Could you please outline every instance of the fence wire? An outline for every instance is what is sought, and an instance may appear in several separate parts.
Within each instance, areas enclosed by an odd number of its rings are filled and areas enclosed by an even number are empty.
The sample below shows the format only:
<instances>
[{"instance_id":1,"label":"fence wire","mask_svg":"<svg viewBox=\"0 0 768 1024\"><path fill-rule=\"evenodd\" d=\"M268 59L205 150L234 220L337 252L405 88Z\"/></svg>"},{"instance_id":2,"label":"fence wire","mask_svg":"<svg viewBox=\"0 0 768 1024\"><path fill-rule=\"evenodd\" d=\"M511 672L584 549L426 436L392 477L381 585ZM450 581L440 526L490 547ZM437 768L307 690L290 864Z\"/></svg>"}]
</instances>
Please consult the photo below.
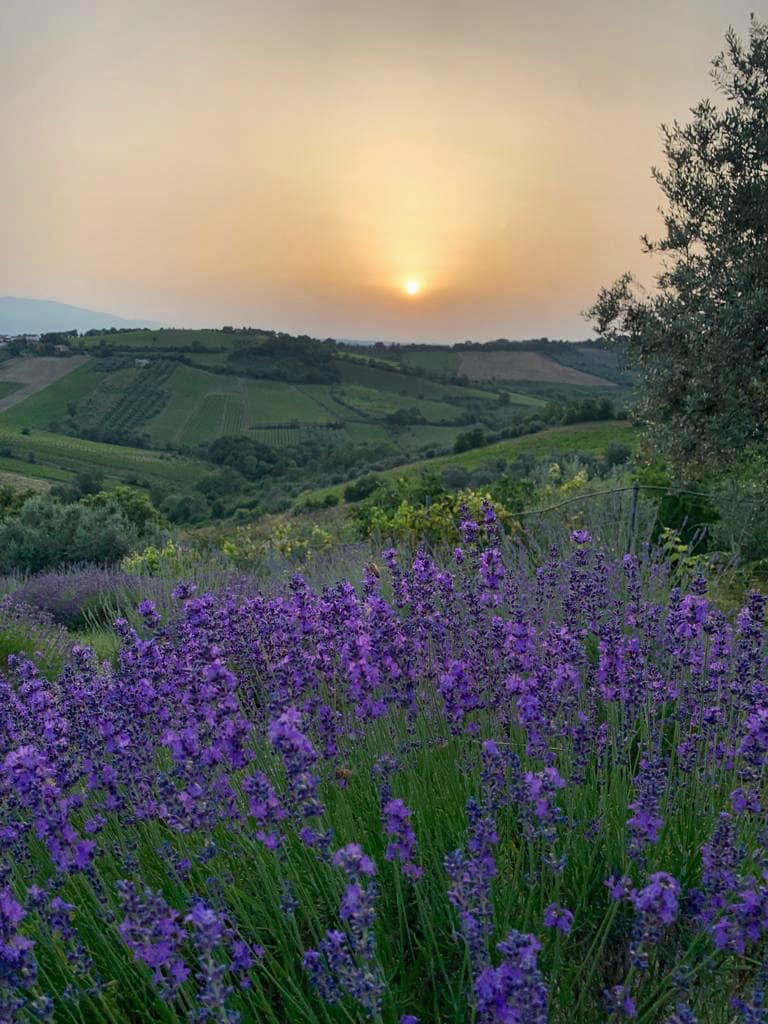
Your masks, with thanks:
<instances>
[{"instance_id":1,"label":"fence wire","mask_svg":"<svg viewBox=\"0 0 768 1024\"><path fill-rule=\"evenodd\" d=\"M738 507L748 515L731 516L730 542L728 546L733 554L753 539L757 530L764 531L768 542L768 494L732 496L665 485L634 483L624 486L584 492L543 507L524 509L512 514L521 524L528 544L543 551L546 543L562 541L571 521L579 520L610 553L633 552L657 534L661 509L657 497L691 498L689 511L675 526L693 553L706 549L717 514L722 522L724 508L730 507L732 512ZM562 509L571 509L572 515L560 516Z\"/></svg>"}]
</instances>

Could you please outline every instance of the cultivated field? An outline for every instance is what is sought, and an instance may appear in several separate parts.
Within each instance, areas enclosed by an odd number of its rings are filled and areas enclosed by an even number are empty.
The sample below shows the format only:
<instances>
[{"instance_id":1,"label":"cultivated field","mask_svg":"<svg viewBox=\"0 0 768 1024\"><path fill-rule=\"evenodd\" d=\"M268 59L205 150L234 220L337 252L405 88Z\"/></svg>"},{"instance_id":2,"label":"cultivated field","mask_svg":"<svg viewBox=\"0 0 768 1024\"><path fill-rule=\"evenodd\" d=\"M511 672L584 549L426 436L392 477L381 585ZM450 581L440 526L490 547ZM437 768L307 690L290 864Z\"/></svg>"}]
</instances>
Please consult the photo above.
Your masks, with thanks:
<instances>
[{"instance_id":1,"label":"cultivated field","mask_svg":"<svg viewBox=\"0 0 768 1024\"><path fill-rule=\"evenodd\" d=\"M556 362L544 355L530 351L470 351L460 353L458 372L473 380L486 380L541 381L574 385L608 387L614 386L611 381Z\"/></svg>"},{"instance_id":2,"label":"cultivated field","mask_svg":"<svg viewBox=\"0 0 768 1024\"><path fill-rule=\"evenodd\" d=\"M16 430L0 426L0 447L11 452L11 457L0 457L0 469L55 481L67 480L76 473L88 471L100 472L109 480L118 482L161 483L171 484L185 489L191 486L208 468L205 464L173 454L166 454L144 449L107 444L40 431L25 435Z\"/></svg>"},{"instance_id":3,"label":"cultivated field","mask_svg":"<svg viewBox=\"0 0 768 1024\"><path fill-rule=\"evenodd\" d=\"M71 357L30 357L11 360L0 365L0 388L3 383L15 385L11 391L4 394L0 389L0 412L20 403L32 395L45 389L52 384L75 370L86 362L87 356L73 356Z\"/></svg>"}]
</instances>

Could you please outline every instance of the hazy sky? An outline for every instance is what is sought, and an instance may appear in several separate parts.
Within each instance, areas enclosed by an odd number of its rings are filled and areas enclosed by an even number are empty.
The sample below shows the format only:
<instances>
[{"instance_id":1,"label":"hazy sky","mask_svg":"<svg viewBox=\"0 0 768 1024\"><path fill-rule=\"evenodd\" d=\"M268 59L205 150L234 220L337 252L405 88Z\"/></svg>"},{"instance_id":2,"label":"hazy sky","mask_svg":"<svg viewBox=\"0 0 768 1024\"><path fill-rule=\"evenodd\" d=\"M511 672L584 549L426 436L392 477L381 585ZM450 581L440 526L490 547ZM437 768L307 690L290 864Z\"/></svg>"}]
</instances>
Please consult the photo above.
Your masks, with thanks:
<instances>
[{"instance_id":1,"label":"hazy sky","mask_svg":"<svg viewBox=\"0 0 768 1024\"><path fill-rule=\"evenodd\" d=\"M322 336L438 340L527 336L586 337L590 331L578 313L625 268L650 273L638 235L657 232L660 194L648 171L660 158L659 122L680 118L709 90L708 61L720 50L729 22L745 37L754 0L581 0L98 0L0 0L0 294L46 298L184 325L250 324ZM419 281L420 293L408 298L404 284Z\"/></svg>"}]
</instances>

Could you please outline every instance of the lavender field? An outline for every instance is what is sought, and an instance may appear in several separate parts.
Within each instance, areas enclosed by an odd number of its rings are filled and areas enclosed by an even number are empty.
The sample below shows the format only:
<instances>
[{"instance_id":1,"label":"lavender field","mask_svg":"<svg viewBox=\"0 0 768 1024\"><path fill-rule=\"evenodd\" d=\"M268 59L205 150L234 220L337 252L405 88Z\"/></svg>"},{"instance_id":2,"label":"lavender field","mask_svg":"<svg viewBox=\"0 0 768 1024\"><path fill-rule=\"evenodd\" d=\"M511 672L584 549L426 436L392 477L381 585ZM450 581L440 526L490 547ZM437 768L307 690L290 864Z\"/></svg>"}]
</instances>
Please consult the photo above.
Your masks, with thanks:
<instances>
[{"instance_id":1,"label":"lavender field","mask_svg":"<svg viewBox=\"0 0 768 1024\"><path fill-rule=\"evenodd\" d=\"M731 619L710 603L702 576L682 592L647 545L635 554L609 558L583 529L538 565L498 530L489 506L482 522L462 521L463 545L441 566L421 552L408 564L389 550L358 585L335 582L316 592L297 575L282 596L214 596L177 586L177 612L162 621L151 601L141 603L142 629L117 620L121 649L115 666L77 645L59 678L46 679L31 662L14 656L2 687L2 890L0 894L1 1020L89 1022L465 1022L519 1024L620 1021L723 1024L764 1021L768 919L768 836L765 817L768 702L764 600L757 594Z\"/></svg>"}]
</instances>

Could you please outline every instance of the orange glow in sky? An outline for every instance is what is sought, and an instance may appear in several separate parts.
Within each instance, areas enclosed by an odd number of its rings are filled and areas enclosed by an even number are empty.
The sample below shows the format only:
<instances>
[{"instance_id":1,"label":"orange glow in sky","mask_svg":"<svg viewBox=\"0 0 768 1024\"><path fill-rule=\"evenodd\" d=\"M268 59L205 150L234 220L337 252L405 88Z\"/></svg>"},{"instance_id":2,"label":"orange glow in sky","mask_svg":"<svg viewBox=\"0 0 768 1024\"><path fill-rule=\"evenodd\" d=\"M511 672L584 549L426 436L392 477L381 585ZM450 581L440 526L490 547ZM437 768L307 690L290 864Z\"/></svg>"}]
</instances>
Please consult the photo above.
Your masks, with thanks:
<instances>
[{"instance_id":1,"label":"orange glow in sky","mask_svg":"<svg viewBox=\"0 0 768 1024\"><path fill-rule=\"evenodd\" d=\"M190 0L5 0L0 5L0 135L6 143L0 167L0 294L42 298L184 326L242 324L335 338L452 341L506 337L587 337L591 332L579 313L593 302L598 289L629 269L649 284L653 264L643 255L639 235L661 231L660 194L649 168L663 162L659 123L687 118L690 107L712 92L708 70L730 23L744 37L754 0L707 0L671 5L665 0L629 5L610 0L531 2L524 0L428 0L407 6L400 0Z\"/></svg>"}]
</instances>

